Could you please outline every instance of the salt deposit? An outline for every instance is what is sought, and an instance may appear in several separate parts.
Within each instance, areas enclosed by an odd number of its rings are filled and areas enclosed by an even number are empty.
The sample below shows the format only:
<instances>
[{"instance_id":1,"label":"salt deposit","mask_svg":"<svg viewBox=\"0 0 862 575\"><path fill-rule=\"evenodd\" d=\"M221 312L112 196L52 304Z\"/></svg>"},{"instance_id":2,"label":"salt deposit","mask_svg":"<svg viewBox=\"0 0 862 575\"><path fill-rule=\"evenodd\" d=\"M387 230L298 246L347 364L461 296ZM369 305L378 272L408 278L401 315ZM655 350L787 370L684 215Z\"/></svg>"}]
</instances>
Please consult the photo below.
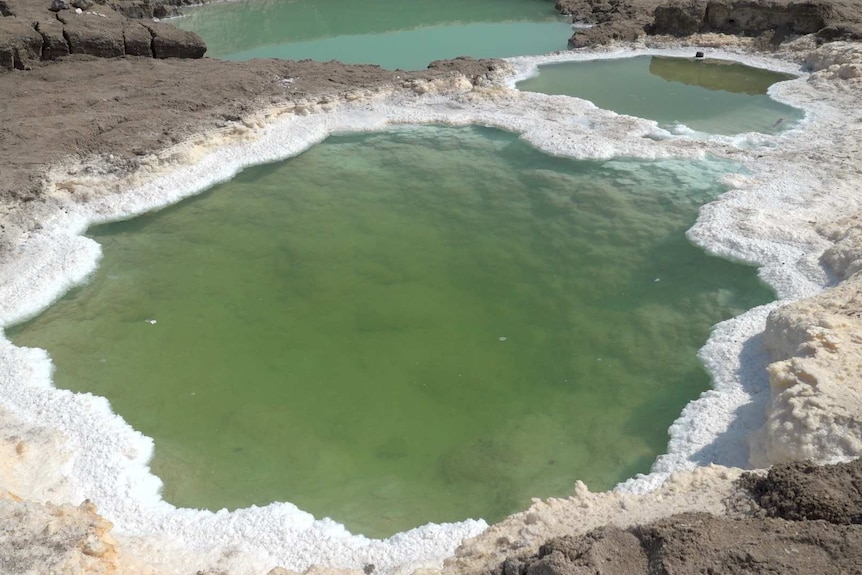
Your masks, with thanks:
<instances>
[{"instance_id":1,"label":"salt deposit","mask_svg":"<svg viewBox=\"0 0 862 575\"><path fill-rule=\"evenodd\" d=\"M782 300L718 325L700 355L713 377L714 389L688 405L672 428L668 452L657 459L652 474L628 480L619 490L640 493L657 488L673 471L688 470L711 463L748 467L747 437L764 423L763 411L770 399L765 368L769 361L761 340L768 313L786 301L809 296L823 289L829 280L818 259L831 242L818 232L817 223L859 209L858 172L849 166L836 181L835 160L828 150L843 141L857 154L858 138L846 128L860 117L854 93L834 88L826 76L847 77L846 64L831 71L829 56L823 56L823 79L802 77L773 87L770 93L783 102L805 108L807 116L800 126L780 135L745 134L733 137L671 134L653 122L618 115L573 98L518 92L510 88L539 64L592 57L623 57L635 54L690 55L693 49L566 54L512 60L513 73L497 83L470 90L468 85L418 85L408 91L271 111L249 119L247 128L180 145L151 159L151 171L123 180L106 176L87 178L70 174L70 166L56 166L50 187L58 208L19 247L15 257L0 268L0 324L8 325L37 313L90 273L99 261L99 245L81 235L90 224L125 218L167 205L233 176L243 166L294 156L334 132L372 131L403 123L478 124L511 130L548 154L578 158L701 158L712 155L745 163L750 173L723 178L730 191L718 201L704 207L689 239L713 253L758 265L761 278L774 287ZM481 520L421 527L383 541L352 535L334 521L315 518L286 502L219 513L174 508L159 497L160 481L147 470L153 443L112 413L105 399L52 388L50 358L41 350L16 348L4 338L0 343L0 405L37 436L54 438L35 445L53 457L16 458L15 466L38 465L58 488L22 486L19 495L77 504L90 498L116 527L114 532L144 552L171 548L171 559L160 564L164 572L187 572L205 565L232 573L261 573L277 565L300 571L314 564L357 569L372 563L378 573L407 573L424 566L438 567L465 537L476 536L488 526ZM800 72L797 64L712 50L709 55L786 72ZM833 448L830 456L853 455L860 445L846 442ZM770 441L763 440L757 463L770 462ZM623 495L608 495L620 506Z\"/></svg>"}]
</instances>

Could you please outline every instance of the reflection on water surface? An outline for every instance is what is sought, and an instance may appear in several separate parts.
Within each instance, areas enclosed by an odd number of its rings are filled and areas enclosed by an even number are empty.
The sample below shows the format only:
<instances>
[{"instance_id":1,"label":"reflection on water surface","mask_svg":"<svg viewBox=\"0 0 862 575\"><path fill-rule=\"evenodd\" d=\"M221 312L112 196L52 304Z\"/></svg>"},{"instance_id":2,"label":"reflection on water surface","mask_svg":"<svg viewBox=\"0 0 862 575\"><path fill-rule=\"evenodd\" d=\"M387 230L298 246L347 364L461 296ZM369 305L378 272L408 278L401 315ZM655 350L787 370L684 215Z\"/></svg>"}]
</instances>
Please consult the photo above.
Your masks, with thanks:
<instances>
[{"instance_id":1,"label":"reflection on water surface","mask_svg":"<svg viewBox=\"0 0 862 575\"><path fill-rule=\"evenodd\" d=\"M208 56L234 60L244 60L254 58L311 59L323 61L334 59L347 63L378 64L385 68L423 69L432 61L460 56L497 57L545 53L566 48L571 29L567 19L558 15L551 0L438 0L432 1L378 0L281 0L265 1L254 0L211 5L187 10L189 16L171 21L178 26L199 33L208 44Z\"/></svg>"},{"instance_id":2,"label":"reflection on water surface","mask_svg":"<svg viewBox=\"0 0 862 575\"><path fill-rule=\"evenodd\" d=\"M537 76L518 83L518 88L528 91L572 96L589 100L599 107L623 114L655 120L667 128L681 123L697 131L718 134L735 134L747 132L775 133L786 129L803 117L802 111L774 100L766 95L767 88L776 82L792 79L791 75L755 68L732 62L655 56L639 56L630 58L561 63L541 66Z\"/></svg>"}]
</instances>

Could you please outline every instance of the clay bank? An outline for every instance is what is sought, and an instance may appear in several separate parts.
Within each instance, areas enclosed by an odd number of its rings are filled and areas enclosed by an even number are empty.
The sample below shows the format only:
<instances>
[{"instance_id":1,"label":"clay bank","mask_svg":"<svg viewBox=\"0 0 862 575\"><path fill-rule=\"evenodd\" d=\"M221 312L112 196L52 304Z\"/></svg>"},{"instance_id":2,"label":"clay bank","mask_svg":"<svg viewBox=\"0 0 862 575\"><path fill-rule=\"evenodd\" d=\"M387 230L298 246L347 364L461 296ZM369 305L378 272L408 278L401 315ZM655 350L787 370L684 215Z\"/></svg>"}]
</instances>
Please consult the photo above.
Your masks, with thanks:
<instances>
[{"instance_id":1,"label":"clay bank","mask_svg":"<svg viewBox=\"0 0 862 575\"><path fill-rule=\"evenodd\" d=\"M758 265L760 276L776 290L780 301L716 326L700 356L713 376L714 389L688 405L670 431L671 441L649 475L634 478L610 493L594 494L578 482L570 498L541 501L491 527L480 521L425 526L381 541L353 535L332 521L317 519L287 503L216 513L173 508L159 498L159 481L146 469L153 443L113 414L104 399L61 391L51 385L51 363L44 352L0 342L0 458L2 573L278 573L339 568L361 572L410 573L422 568L454 573L610 570L600 572L741 572L793 572L847 572L859 566L859 464L835 468L788 466L783 462L810 459L820 463L855 458L862 450L859 318L860 223L862 50L855 40L858 20L848 1L803 5L823 16L820 29L797 28L797 18L764 24L762 16L795 10L790 3L722 3L730 12L739 4L761 28L724 29L716 17L718 3L657 6L648 2L570 3L575 19L594 23L587 49L551 56L492 61L459 60L433 63L427 71L408 73L334 63L262 61L230 63L206 59L163 59L154 46L174 32L147 24L151 54L128 55L139 25L102 4L60 8L53 20L47 2L0 2L0 51L15 70L0 74L0 163L0 322L5 326L35 314L87 276L98 262L99 246L80 234L92 223L125 218L178 201L248 165L293 156L334 132L373 131L397 124L487 125L515 132L538 149L571 158L725 158L745 164L749 173L726 175L727 194L704 207L688 238L710 252ZM654 123L601 110L582 100L518 92L513 84L545 62L639 54L690 56L695 51L801 75L772 89L772 96L807 112L800 126L781 135L693 136L671 134ZM72 15L122 27L123 53L94 54L106 44L96 25ZM666 13L685 15L698 26L668 30L657 27ZM820 504L812 482L827 486L842 514ZM767 478L738 480L744 469L763 469L778 464ZM819 518L805 527L816 536L803 538L793 521ZM792 562L780 556L788 547L798 550ZM44 47L61 45L59 61ZM795 501L790 493L811 493L807 501ZM567 543L545 541L571 535ZM63 31L47 33L59 21Z\"/></svg>"}]
</instances>

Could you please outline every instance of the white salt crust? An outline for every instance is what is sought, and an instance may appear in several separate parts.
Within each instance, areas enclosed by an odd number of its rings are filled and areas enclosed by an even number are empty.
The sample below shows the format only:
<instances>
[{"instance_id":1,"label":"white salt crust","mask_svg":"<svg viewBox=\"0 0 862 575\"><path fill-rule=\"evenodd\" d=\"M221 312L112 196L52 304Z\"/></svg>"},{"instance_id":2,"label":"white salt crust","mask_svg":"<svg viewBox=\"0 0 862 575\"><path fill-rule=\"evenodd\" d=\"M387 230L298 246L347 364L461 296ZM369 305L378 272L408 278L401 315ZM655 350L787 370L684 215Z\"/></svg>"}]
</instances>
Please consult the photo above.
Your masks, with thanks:
<instances>
[{"instance_id":1,"label":"white salt crust","mask_svg":"<svg viewBox=\"0 0 862 575\"><path fill-rule=\"evenodd\" d=\"M808 223L837 210L851 210L850 201L813 201L807 191L822 188L830 175L805 158L808 149L829 145L831 136L840 126L842 111L821 100L804 76L772 87L772 97L807 110L801 125L779 136L747 134L732 137L670 134L654 122L616 115L575 98L518 92L504 87L486 87L453 95L398 93L365 101L343 102L307 115L287 114L258 130L254 137L231 142L229 138L206 151L194 164L174 168L123 194L102 193L94 180L90 201L77 204L70 199L21 243L16 257L0 267L0 325L6 326L38 313L93 271L101 254L97 243L80 235L92 224L126 218L173 203L231 177L245 166L292 157L335 132L378 131L394 124L486 125L515 132L539 149L557 156L600 159L624 156L648 159L676 157L698 159L710 154L744 163L751 175L729 175L723 179L730 191L703 209L688 238L712 253L758 265L761 278L775 288L783 302L821 291L828 281L816 260L828 245ZM61 432L66 439L63 473L68 479L68 498L75 504L89 497L115 526L115 532L131 539L155 537L174 546L168 572L187 572L205 561L235 573L262 573L276 565L300 571L312 565L358 568L373 562L377 573L406 573L423 566L439 567L464 537L474 536L487 527L482 520L442 525L431 524L379 541L352 534L330 519L317 520L288 502L219 513L176 508L160 499L160 481L147 468L154 444L112 412L105 398L54 389L51 379L52 365L45 351L16 347L0 338L0 405L21 421ZM779 301L717 325L699 355L713 377L713 389L688 405L673 426L667 453L658 458L650 475L636 477L618 486L618 490L643 493L660 485L671 472L713 463L746 468L748 463L746 436L763 424L763 409L769 395L765 369L768 360L759 342L767 314ZM509 60L515 71L507 86L533 73L538 64L594 58L616 58L644 54L690 56L694 48L682 50L621 51L598 54L562 54ZM710 50L710 57L731 59L771 69L800 73L796 66L784 62Z\"/></svg>"}]
</instances>

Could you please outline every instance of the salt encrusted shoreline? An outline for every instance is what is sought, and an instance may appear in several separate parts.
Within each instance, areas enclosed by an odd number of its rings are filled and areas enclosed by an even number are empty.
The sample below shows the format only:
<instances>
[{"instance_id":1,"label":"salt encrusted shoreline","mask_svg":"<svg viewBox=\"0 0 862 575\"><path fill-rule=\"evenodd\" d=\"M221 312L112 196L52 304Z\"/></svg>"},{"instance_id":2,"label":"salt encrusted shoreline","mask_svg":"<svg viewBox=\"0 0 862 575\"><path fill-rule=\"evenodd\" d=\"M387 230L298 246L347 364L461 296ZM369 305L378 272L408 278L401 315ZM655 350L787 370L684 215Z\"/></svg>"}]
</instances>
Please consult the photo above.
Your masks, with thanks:
<instances>
[{"instance_id":1,"label":"salt encrusted shoreline","mask_svg":"<svg viewBox=\"0 0 862 575\"><path fill-rule=\"evenodd\" d=\"M831 126L808 126L812 144L787 161L816 163L829 177L812 180L800 196L778 204L766 202L754 211L744 189L738 199L735 191L703 209L697 224L688 233L694 242L703 243L709 236L709 222L724 220L729 241L709 246L717 253L748 260L749 239L773 235L779 242L807 234L819 236L825 249L811 255L799 254L797 259L775 261L761 269L761 277L772 281L782 296L786 268L795 265L813 272L822 265L826 283L837 286L776 308L769 314L761 344L768 350L772 362L767 369L771 394L763 399L767 421L750 437L752 468L790 461L811 460L822 463L862 456L862 321L862 230L858 189L862 186L862 120L855 104L862 95L862 45L855 43L828 45L818 49L803 41L783 47L777 55L788 61L804 63L812 72L808 82L811 92L800 99L815 107L827 102L848 113ZM740 470L708 466L689 473L675 473L660 489L636 498L622 491L592 495L580 484L571 498L535 502L529 509L505 519L476 538L464 543L446 563L446 573L475 573L491 571L508 557L529 555L548 539L565 535L578 535L604 524L626 527L693 510L724 516L739 491L732 484ZM718 35L705 35L687 40L697 46L725 46L741 42ZM833 132L833 147L825 148L811 130ZM676 41L666 38L647 39L649 45L667 45ZM714 359L706 361L714 374L723 368ZM770 175L759 173L760 185ZM795 228L786 227L795 218Z\"/></svg>"},{"instance_id":2,"label":"salt encrusted shoreline","mask_svg":"<svg viewBox=\"0 0 862 575\"><path fill-rule=\"evenodd\" d=\"M779 55L791 62L807 61L816 69L798 96L810 106L844 111L843 118L823 114L809 129L810 146L781 147L763 152L772 158L773 172L762 171L752 180L738 179L723 200L706 208L690 236L714 251L755 262L764 258L755 248L766 240L785 261L764 262L762 275L776 286L780 295L797 297L818 291L825 279L818 263L821 253L832 274L845 280L838 288L774 312L765 339L775 358L785 361L770 368L774 394L770 418L758 436L759 464L811 453L825 459L859 455L859 418L858 395L859 341L854 331L859 312L858 277L849 275L859 268L858 228L851 215L860 209L854 192L862 182L860 142L860 54L859 45L839 44L817 48L802 40ZM273 108L265 114L253 109L219 132L221 140L198 137L193 145L180 145L140 160L131 172L121 170L106 156L87 157L76 166L62 160L52 167L47 201L31 204L7 202L4 223L19 226L16 247L40 239L41 229L74 205L95 205L103 199L92 191L108 178L108 195L141 183L166 169L183 167L224 145L256 140L262 127L284 116L321 116L346 104L376 103L401 96L433 99L441 116L459 124L478 120L462 109L479 101L511 106L514 96L501 86L502 78L494 74L470 80L457 75L384 85L377 91L349 92ZM209 569L229 573L265 573L271 566L255 560L241 548L191 549L175 545L156 533L148 537L117 534L118 548L90 507L47 507L9 497L0 504L0 515L33 519L8 523L4 536L31 541L32 554L22 557L9 573L45 572L26 558L48 561L43 550L54 549L47 557L58 561L57 572L72 573L79 567L87 572L175 573ZM514 553L528 551L555 534L579 532L606 522L629 524L692 509L721 513L739 470L706 468L674 476L658 490L643 496L622 493L590 494L580 485L571 499L535 503L529 510L509 518L465 544L446 565L447 572L477 572ZM73 455L63 434L4 414L9 422L3 429L0 487L17 496L39 501L80 503L80 487L69 484ZM770 180L781 182L780 161L801 163L806 155L813 164L809 188L752 210L750 194L769 191ZM716 36L692 40L699 45L733 47L738 41ZM642 123L608 119L617 129L650 132ZM674 152L694 158L710 148L693 143ZM30 313L62 290L58 286L25 313ZM4 300L4 320L21 315ZM22 256L15 246L6 253L6 264ZM822 149L823 141L830 141L841 153ZM0 379L16 376L0 365ZM851 216L844 222L833 221L836 212ZM525 138L541 145L524 125ZM713 358L713 370L722 370L720 358ZM493 115L477 116L493 126ZM733 143L727 143L726 152L733 156ZM739 359L727 357L728 365L736 365ZM616 152L599 147L595 154ZM782 242L793 248L781 251Z\"/></svg>"}]
</instances>

